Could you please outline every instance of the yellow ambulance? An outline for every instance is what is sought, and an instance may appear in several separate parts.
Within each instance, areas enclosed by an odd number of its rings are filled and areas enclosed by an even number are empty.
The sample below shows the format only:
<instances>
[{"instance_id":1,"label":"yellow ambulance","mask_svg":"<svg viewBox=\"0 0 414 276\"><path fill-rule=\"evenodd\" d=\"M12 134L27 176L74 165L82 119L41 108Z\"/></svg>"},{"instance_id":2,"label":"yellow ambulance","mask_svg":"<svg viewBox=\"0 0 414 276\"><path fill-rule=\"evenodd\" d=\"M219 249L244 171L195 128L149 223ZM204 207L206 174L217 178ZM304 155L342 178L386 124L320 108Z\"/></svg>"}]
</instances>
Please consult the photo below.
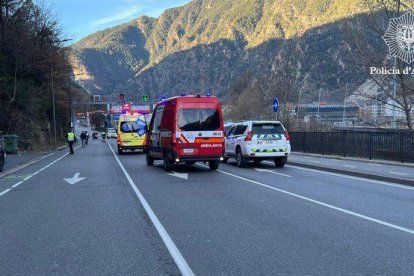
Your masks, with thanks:
<instances>
[{"instance_id":1,"label":"yellow ambulance","mask_svg":"<svg viewBox=\"0 0 414 276\"><path fill-rule=\"evenodd\" d=\"M118 121L117 132L117 142L118 154L123 154L127 150L135 151L136 150L143 150L145 146L147 127L146 119L143 115L139 114L137 115L121 115Z\"/></svg>"}]
</instances>

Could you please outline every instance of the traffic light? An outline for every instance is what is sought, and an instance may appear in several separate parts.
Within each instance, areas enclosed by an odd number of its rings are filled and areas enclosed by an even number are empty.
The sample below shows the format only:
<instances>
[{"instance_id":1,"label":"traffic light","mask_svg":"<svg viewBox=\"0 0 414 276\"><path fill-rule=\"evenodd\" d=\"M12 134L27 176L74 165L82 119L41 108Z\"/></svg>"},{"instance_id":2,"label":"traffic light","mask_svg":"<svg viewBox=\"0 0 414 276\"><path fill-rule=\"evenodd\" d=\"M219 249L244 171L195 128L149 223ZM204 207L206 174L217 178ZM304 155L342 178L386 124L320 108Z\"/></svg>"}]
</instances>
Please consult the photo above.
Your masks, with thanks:
<instances>
[{"instance_id":1,"label":"traffic light","mask_svg":"<svg viewBox=\"0 0 414 276\"><path fill-rule=\"evenodd\" d=\"M123 93L119 94L119 101L125 101L125 95L126 94Z\"/></svg>"},{"instance_id":2,"label":"traffic light","mask_svg":"<svg viewBox=\"0 0 414 276\"><path fill-rule=\"evenodd\" d=\"M143 95L142 98L143 103L144 102L148 102L149 100L149 96L147 95Z\"/></svg>"}]
</instances>

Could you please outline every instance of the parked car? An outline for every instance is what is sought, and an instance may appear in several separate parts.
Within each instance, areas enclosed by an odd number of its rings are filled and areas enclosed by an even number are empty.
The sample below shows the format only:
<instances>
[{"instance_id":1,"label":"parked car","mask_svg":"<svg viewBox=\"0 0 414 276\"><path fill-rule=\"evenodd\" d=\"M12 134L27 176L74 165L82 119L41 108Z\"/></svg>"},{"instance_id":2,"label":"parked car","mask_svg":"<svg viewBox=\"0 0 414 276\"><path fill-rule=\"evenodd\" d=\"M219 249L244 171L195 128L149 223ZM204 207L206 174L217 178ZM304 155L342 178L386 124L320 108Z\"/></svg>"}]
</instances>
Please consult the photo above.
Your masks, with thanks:
<instances>
[{"instance_id":1,"label":"parked car","mask_svg":"<svg viewBox=\"0 0 414 276\"><path fill-rule=\"evenodd\" d=\"M0 172L2 172L4 168L5 162L6 153L5 144L4 138L1 135L0 138Z\"/></svg>"},{"instance_id":2,"label":"parked car","mask_svg":"<svg viewBox=\"0 0 414 276\"><path fill-rule=\"evenodd\" d=\"M176 164L193 164L196 162L208 162L210 170L215 170L219 167L220 161L224 159L224 131L222 109L219 101L216 97L204 96L182 96L168 99L157 104L149 126L147 138L147 151L146 153L147 165L153 165L155 159L159 159L163 160L165 170L168 171Z\"/></svg>"},{"instance_id":3,"label":"parked car","mask_svg":"<svg viewBox=\"0 0 414 276\"><path fill-rule=\"evenodd\" d=\"M225 140L226 152L225 163L230 158L235 158L239 167L245 167L248 162L252 160L257 164L264 160L273 160L277 167L284 167L291 150L289 133L286 130L282 123L278 121L244 121L233 125L228 132Z\"/></svg>"}]
</instances>

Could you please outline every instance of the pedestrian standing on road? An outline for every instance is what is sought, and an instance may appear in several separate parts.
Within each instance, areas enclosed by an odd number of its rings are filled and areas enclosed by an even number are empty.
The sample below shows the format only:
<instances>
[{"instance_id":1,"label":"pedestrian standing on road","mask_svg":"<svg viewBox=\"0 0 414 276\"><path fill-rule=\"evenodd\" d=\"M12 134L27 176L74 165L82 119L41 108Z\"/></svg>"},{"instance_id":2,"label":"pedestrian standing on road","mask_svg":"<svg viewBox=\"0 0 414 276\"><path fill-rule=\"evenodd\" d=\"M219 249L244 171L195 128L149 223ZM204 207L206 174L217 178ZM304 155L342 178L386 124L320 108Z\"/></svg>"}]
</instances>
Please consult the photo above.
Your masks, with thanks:
<instances>
[{"instance_id":1,"label":"pedestrian standing on road","mask_svg":"<svg viewBox=\"0 0 414 276\"><path fill-rule=\"evenodd\" d=\"M80 135L82 146L83 147L85 147L86 133L85 131L82 131Z\"/></svg>"},{"instance_id":2,"label":"pedestrian standing on road","mask_svg":"<svg viewBox=\"0 0 414 276\"><path fill-rule=\"evenodd\" d=\"M88 145L89 136L89 132L86 131L86 133L85 144Z\"/></svg>"},{"instance_id":3,"label":"pedestrian standing on road","mask_svg":"<svg viewBox=\"0 0 414 276\"><path fill-rule=\"evenodd\" d=\"M69 146L70 150L70 154L74 154L73 144L75 143L76 139L75 132L74 134L73 130L70 130L67 134L67 139Z\"/></svg>"}]
</instances>

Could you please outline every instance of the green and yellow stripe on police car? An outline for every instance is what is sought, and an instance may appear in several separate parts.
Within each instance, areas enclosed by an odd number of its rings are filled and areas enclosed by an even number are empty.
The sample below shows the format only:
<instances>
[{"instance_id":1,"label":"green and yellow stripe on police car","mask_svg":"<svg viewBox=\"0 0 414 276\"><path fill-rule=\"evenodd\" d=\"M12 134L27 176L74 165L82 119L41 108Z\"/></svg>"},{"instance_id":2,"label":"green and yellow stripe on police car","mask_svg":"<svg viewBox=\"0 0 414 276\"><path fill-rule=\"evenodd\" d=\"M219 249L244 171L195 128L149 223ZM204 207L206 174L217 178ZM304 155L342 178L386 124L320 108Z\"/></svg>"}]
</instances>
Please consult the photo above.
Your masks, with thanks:
<instances>
[{"instance_id":1,"label":"green and yellow stripe on police car","mask_svg":"<svg viewBox=\"0 0 414 276\"><path fill-rule=\"evenodd\" d=\"M258 135L254 135L259 139L283 139L281 138L285 135L279 134L256 134Z\"/></svg>"},{"instance_id":2,"label":"green and yellow stripe on police car","mask_svg":"<svg viewBox=\"0 0 414 276\"><path fill-rule=\"evenodd\" d=\"M252 152L257 153L267 153L282 152L287 152L287 149L252 149Z\"/></svg>"}]
</instances>

